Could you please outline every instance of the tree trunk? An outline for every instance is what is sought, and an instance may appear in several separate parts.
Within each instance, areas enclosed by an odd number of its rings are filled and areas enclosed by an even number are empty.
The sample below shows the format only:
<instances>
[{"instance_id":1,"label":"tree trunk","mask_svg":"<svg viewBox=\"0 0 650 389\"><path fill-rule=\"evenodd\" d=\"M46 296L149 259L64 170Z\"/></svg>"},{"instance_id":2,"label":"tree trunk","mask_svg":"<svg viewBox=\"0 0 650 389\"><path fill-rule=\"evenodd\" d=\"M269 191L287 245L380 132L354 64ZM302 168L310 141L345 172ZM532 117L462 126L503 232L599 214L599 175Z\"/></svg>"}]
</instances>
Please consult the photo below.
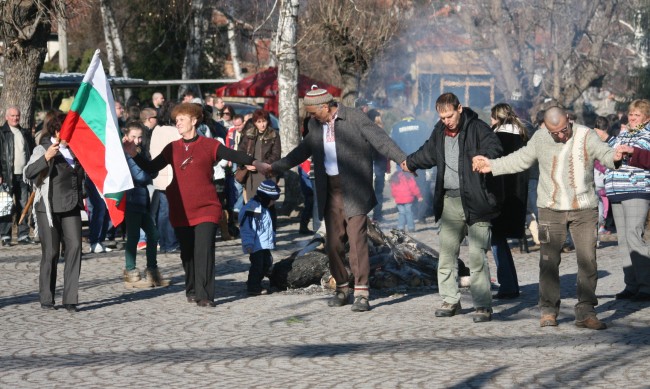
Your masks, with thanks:
<instances>
[{"instance_id":1,"label":"tree trunk","mask_svg":"<svg viewBox=\"0 0 650 389\"><path fill-rule=\"evenodd\" d=\"M286 155L300 143L298 100L298 68L296 48L297 24L297 19L299 4L299 0L282 0L278 25L278 42L277 46L278 70L278 92L277 96L279 107L280 132L282 147L282 156ZM285 194L282 210L285 215L298 206L298 200L302 197L300 192L299 177L295 170L285 173Z\"/></svg>"},{"instance_id":2,"label":"tree trunk","mask_svg":"<svg viewBox=\"0 0 650 389\"><path fill-rule=\"evenodd\" d=\"M354 66L350 64L341 63L340 61L337 61L342 80L342 94L341 99L344 105L350 107L354 107L354 103L359 93L359 83L360 79L359 74Z\"/></svg>"},{"instance_id":3,"label":"tree trunk","mask_svg":"<svg viewBox=\"0 0 650 389\"><path fill-rule=\"evenodd\" d=\"M33 105L39 78L47 51L47 39L51 31L50 18L51 1L42 1L41 2L13 0L0 1L0 37L4 44L4 84L0 97L0 109L4 110L10 106L17 106L21 112L20 126L32 129L34 123L33 118Z\"/></svg>"},{"instance_id":4,"label":"tree trunk","mask_svg":"<svg viewBox=\"0 0 650 389\"><path fill-rule=\"evenodd\" d=\"M105 40L108 61L109 75L114 76L116 75L116 65L113 44L113 40L111 36L111 32L109 18L109 6L107 0L102 0L100 3L100 9L102 17L102 24Z\"/></svg>"},{"instance_id":5,"label":"tree trunk","mask_svg":"<svg viewBox=\"0 0 650 389\"><path fill-rule=\"evenodd\" d=\"M235 77L238 80L242 79L241 67L239 61L238 49L236 42L236 27L234 18L231 11L231 14L224 13L224 14L228 20L227 33L227 37L229 45L231 60ZM232 4L231 9L232 11Z\"/></svg>"},{"instance_id":6,"label":"tree trunk","mask_svg":"<svg viewBox=\"0 0 650 389\"><path fill-rule=\"evenodd\" d=\"M188 37L184 58L181 78L185 80L188 79L194 79L199 77L200 61L208 20L204 14L205 6L205 0L192 0L191 7L192 11L190 33ZM188 85L182 85L179 89L179 97L187 90Z\"/></svg>"},{"instance_id":7,"label":"tree trunk","mask_svg":"<svg viewBox=\"0 0 650 389\"><path fill-rule=\"evenodd\" d=\"M127 61L124 52L120 34L112 9L113 8L107 7L107 11L109 27L115 53L119 61L121 69L121 73L122 77L127 78L129 77L129 71ZM132 92L130 88L124 88L124 96L126 100L131 96Z\"/></svg>"},{"instance_id":8,"label":"tree trunk","mask_svg":"<svg viewBox=\"0 0 650 389\"><path fill-rule=\"evenodd\" d=\"M67 46L68 42L67 37L67 21L64 15L57 15L57 25L59 48L59 68L62 73L68 73L68 53Z\"/></svg>"}]
</instances>

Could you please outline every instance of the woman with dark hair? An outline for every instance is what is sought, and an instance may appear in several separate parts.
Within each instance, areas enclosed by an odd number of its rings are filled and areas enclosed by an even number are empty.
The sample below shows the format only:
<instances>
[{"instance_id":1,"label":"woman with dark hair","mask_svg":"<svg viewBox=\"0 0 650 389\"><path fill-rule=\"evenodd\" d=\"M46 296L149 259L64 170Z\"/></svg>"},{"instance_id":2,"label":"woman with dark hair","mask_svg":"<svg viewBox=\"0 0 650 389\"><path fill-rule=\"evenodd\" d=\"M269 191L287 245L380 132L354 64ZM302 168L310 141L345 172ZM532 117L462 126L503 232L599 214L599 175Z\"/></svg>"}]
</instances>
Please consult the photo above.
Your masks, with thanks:
<instances>
[{"instance_id":1,"label":"woman with dark hair","mask_svg":"<svg viewBox=\"0 0 650 389\"><path fill-rule=\"evenodd\" d=\"M220 125L221 124L226 128L230 128L233 126L232 122L236 113L234 109L231 105L224 105L223 109L221 112L221 118L219 121Z\"/></svg>"},{"instance_id":2,"label":"woman with dark hair","mask_svg":"<svg viewBox=\"0 0 650 389\"><path fill-rule=\"evenodd\" d=\"M65 247L64 259L65 263L64 271L63 306L69 312L77 312L79 279L81 260L81 210L83 206L84 171L81 165L67 145L59 143L59 133L65 117L64 113L59 113L48 121L44 128L40 143L35 149L23 172L24 179L32 183L35 193L33 210L36 215L37 232L41 242L42 257L40 265L39 286L40 305L44 309L54 309L54 297L58 262L61 244Z\"/></svg>"},{"instance_id":3,"label":"woman with dark hair","mask_svg":"<svg viewBox=\"0 0 650 389\"><path fill-rule=\"evenodd\" d=\"M497 268L497 278L499 285L498 293L494 297L498 299L509 299L518 297L520 293L515 265L507 238L525 239L525 229L527 206L528 184L528 171L506 175L496 178L500 180L503 196L503 206L500 215L492 221L492 233L491 238L492 252ZM521 122L510 105L503 102L494 106L491 111L491 122L492 128L501 142L505 156L523 147L527 142L528 138L525 125Z\"/></svg>"},{"instance_id":4,"label":"woman with dark hair","mask_svg":"<svg viewBox=\"0 0 650 389\"><path fill-rule=\"evenodd\" d=\"M170 164L173 171L173 178L165 192L169 200L170 214L170 221L175 230L180 246L182 263L185 273L186 295L188 302L196 302L199 307L214 307L215 232L222 214L220 203L213 185L213 164L222 158L242 165L251 165L258 166L258 162L244 153L229 149L216 140L198 135L196 127L202 118L202 110L200 106L190 103L182 103L175 107L171 114L181 139L168 143L157 157L149 161L138 154L137 145L127 139L123 139L124 149L143 170L151 174L159 171Z\"/></svg>"},{"instance_id":5,"label":"woman with dark hair","mask_svg":"<svg viewBox=\"0 0 650 389\"><path fill-rule=\"evenodd\" d=\"M254 111L251 119L246 123L238 146L238 150L243 151L255 159L270 164L281 159L281 141L278 132L270 126L270 115L268 111L261 109ZM253 167L250 166L245 168L248 172L246 180L242 184L244 188L246 201L255 194L259 185L268 177L260 173ZM277 215L275 206L273 205L269 208L273 221L274 231L276 228L276 223Z\"/></svg>"}]
</instances>

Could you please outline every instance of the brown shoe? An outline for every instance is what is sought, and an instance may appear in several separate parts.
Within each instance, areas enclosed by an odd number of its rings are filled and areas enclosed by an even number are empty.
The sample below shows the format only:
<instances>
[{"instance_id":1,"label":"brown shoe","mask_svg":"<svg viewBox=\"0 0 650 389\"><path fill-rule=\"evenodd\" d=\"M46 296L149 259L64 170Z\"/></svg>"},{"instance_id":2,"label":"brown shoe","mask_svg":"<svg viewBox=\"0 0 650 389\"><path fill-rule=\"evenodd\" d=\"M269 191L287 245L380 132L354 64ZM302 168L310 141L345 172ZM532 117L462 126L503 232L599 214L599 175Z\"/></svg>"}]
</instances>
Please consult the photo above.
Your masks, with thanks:
<instances>
[{"instance_id":1,"label":"brown shoe","mask_svg":"<svg viewBox=\"0 0 650 389\"><path fill-rule=\"evenodd\" d=\"M556 315L552 314L543 314L541 317L540 322L540 326L543 327L551 326L553 327L558 326L557 320L556 319Z\"/></svg>"},{"instance_id":2,"label":"brown shoe","mask_svg":"<svg viewBox=\"0 0 650 389\"><path fill-rule=\"evenodd\" d=\"M596 330L603 330L607 328L606 324L598 319L596 316L588 316L586 319L582 320L577 320L575 321L575 325L580 328L586 328Z\"/></svg>"},{"instance_id":3,"label":"brown shoe","mask_svg":"<svg viewBox=\"0 0 650 389\"><path fill-rule=\"evenodd\" d=\"M135 269L128 271L125 268L124 273L124 284L127 289L132 289L149 288L153 286L149 280L145 278L141 278L139 269L135 268Z\"/></svg>"},{"instance_id":4,"label":"brown shoe","mask_svg":"<svg viewBox=\"0 0 650 389\"><path fill-rule=\"evenodd\" d=\"M145 272L145 277L150 284L155 287L166 287L170 285L170 281L163 278L157 267L154 269L147 269Z\"/></svg>"},{"instance_id":5,"label":"brown shoe","mask_svg":"<svg viewBox=\"0 0 650 389\"><path fill-rule=\"evenodd\" d=\"M205 299L197 301L197 306L202 307L216 307L216 303L212 301L207 299Z\"/></svg>"}]
</instances>

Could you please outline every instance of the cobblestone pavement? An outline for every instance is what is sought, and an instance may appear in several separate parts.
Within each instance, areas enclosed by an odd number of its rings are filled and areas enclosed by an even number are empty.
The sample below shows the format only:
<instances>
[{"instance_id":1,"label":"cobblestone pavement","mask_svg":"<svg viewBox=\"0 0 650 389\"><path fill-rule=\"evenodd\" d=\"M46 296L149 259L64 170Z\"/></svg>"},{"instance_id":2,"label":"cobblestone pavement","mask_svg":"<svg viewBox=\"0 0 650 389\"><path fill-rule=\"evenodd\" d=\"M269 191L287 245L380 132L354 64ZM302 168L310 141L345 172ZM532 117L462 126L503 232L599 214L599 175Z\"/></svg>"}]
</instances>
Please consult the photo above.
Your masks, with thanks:
<instances>
[{"instance_id":1,"label":"cobblestone pavement","mask_svg":"<svg viewBox=\"0 0 650 389\"><path fill-rule=\"evenodd\" d=\"M84 254L81 273L80 312L72 315L60 307L63 267L60 263L56 311L43 311L38 304L39 245L0 248L0 311L2 346L0 350L0 387L213 387L322 388L335 387L407 388L416 387L630 387L650 387L650 305L614 300L614 294L624 289L620 257L613 243L598 250L600 278L597 291L599 298L598 315L611 327L603 332L580 329L573 324L576 275L575 253L565 254L562 266L562 304L558 328L539 328L537 302L538 253L514 254L523 295L517 300L495 301L493 322L473 324L470 293L462 292L463 314L450 318L434 318L433 311L442 301L433 288L373 292L371 312L354 314L348 307L328 308L325 301L329 295L318 288L246 298L244 294L248 263L237 241L217 243L217 308L200 308L185 301L179 256L163 254L159 256L161 271L174 282L170 287L141 290L125 289L120 276L124 264L123 251L101 254ZM284 220L279 232L280 249L274 255L276 261L307 241L296 233L299 227ZM413 236L437 249L437 230L431 225L419 225ZM394 226L395 210L390 208L387 226ZM144 264L143 253L139 253L138 265Z\"/></svg>"}]
</instances>

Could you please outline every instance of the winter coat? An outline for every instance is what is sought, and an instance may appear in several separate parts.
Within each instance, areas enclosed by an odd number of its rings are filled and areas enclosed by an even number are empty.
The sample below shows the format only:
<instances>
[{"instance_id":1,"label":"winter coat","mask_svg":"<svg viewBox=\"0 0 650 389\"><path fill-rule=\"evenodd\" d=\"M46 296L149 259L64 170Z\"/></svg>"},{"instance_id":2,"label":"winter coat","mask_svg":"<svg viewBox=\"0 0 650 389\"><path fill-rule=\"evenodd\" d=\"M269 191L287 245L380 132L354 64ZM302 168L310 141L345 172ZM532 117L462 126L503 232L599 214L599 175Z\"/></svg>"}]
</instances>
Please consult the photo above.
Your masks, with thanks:
<instances>
[{"instance_id":1,"label":"winter coat","mask_svg":"<svg viewBox=\"0 0 650 389\"><path fill-rule=\"evenodd\" d=\"M373 185L373 163L372 156L374 150L399 164L407 157L393 140L387 135L385 131L372 121L361 111L349 108L339 103L335 128L337 163L343 192L344 210L346 218L359 215L366 215L377 203ZM274 172L281 173L301 163L312 155L316 192L316 198L326 200L328 191L327 184L328 179L324 162L325 157L323 124L313 118L308 121L308 132L300 144L282 159L272 165ZM317 201L319 217L324 217L326 201Z\"/></svg>"},{"instance_id":2,"label":"winter coat","mask_svg":"<svg viewBox=\"0 0 650 389\"><path fill-rule=\"evenodd\" d=\"M242 244L242 249L244 253L249 253L249 248L251 253L266 249L271 250L275 248L275 233L273 229L271 214L269 210L261 205L257 198L253 197L244 206L240 212L238 219L240 227L240 233Z\"/></svg>"},{"instance_id":3,"label":"winter coat","mask_svg":"<svg viewBox=\"0 0 650 389\"><path fill-rule=\"evenodd\" d=\"M461 129L458 134L459 154L458 170L460 187L460 195L467 223L471 224L489 221L498 216L500 207L498 198L495 194L494 179L491 174L483 174L472 171L472 158L477 155L482 155L491 159L498 157L502 154L503 149L497 136L486 123L479 119L477 114L469 108L463 107L459 124ZM435 220L439 220L442 214L444 201L445 152L445 127L442 121L438 121L429 139L415 152L407 157L407 165L410 171L415 171L419 169L428 169L434 166L438 167L434 197Z\"/></svg>"},{"instance_id":4,"label":"winter coat","mask_svg":"<svg viewBox=\"0 0 650 389\"><path fill-rule=\"evenodd\" d=\"M279 160L281 156L281 142L279 132L269 126L263 133L260 133L251 120L243 130L237 150L244 151L257 160L271 164ZM244 186L250 196L256 192L257 188L261 182L268 178L258 172L249 172L247 181ZM239 169L246 169L240 165Z\"/></svg>"},{"instance_id":5,"label":"winter coat","mask_svg":"<svg viewBox=\"0 0 650 389\"><path fill-rule=\"evenodd\" d=\"M606 193L610 201L615 202L631 199L650 199L650 170L645 170L625 163L617 169L611 169L606 172L605 183ZM650 150L650 123L647 123L644 128L636 131L632 129L621 133L616 137L611 138L608 143L610 147L614 148L619 145L626 145L643 149Z\"/></svg>"},{"instance_id":6,"label":"winter coat","mask_svg":"<svg viewBox=\"0 0 650 389\"><path fill-rule=\"evenodd\" d=\"M495 235L499 235L508 238L523 238L525 231L525 226L527 210L529 172L527 170L522 172L495 177L499 184L501 201L503 205L500 216L492 220L492 230ZM526 143L519 134L518 128L509 124L498 128L494 130L503 147L503 155L505 156L523 147Z\"/></svg>"},{"instance_id":7,"label":"winter coat","mask_svg":"<svg viewBox=\"0 0 650 389\"><path fill-rule=\"evenodd\" d=\"M132 178L134 186L135 187L126 191L126 196L127 202L126 207L126 211L132 213L148 213L149 211L150 200L149 193L147 186L152 184L152 180L151 176L140 168L133 159L133 158L126 154L127 161Z\"/></svg>"},{"instance_id":8,"label":"winter coat","mask_svg":"<svg viewBox=\"0 0 650 389\"><path fill-rule=\"evenodd\" d=\"M13 184L15 151L14 142L14 136L7 122L4 125L0 127L0 177L2 177L2 182L7 184L11 191ZM23 150L19 151L24 153L26 163L29 159L35 146L31 134L28 130L18 127L19 131L22 133L24 140L24 146Z\"/></svg>"},{"instance_id":9,"label":"winter coat","mask_svg":"<svg viewBox=\"0 0 650 389\"><path fill-rule=\"evenodd\" d=\"M52 143L50 137L43 137L40 145L35 148L23 171L23 180L33 186L35 193L33 212L41 212L47 214L48 225L52 227L52 214L67 212L76 209L83 209L83 199L85 195L84 185L85 173L79 161L74 157L75 167L71 166L65 159L60 151L49 162L45 160L45 153Z\"/></svg>"},{"instance_id":10,"label":"winter coat","mask_svg":"<svg viewBox=\"0 0 650 389\"><path fill-rule=\"evenodd\" d=\"M402 171L398 171L393 174L390 180L391 193L394 199L396 204L407 204L411 203L416 199L422 199L422 196L418 186L413 176Z\"/></svg>"}]
</instances>

